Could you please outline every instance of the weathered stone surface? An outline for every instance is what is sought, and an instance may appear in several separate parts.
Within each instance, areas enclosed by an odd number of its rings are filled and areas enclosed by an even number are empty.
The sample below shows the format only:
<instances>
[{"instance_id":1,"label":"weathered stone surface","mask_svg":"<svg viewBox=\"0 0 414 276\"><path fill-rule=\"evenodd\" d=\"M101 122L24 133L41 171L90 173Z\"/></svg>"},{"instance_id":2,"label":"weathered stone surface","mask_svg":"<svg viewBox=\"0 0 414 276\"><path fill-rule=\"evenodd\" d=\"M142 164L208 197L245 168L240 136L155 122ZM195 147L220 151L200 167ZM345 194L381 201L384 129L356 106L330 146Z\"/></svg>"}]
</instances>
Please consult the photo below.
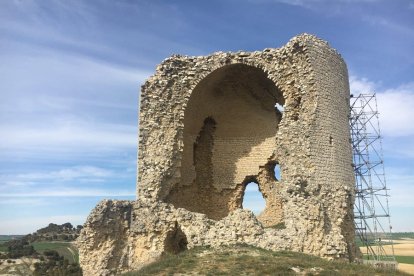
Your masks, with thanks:
<instances>
[{"instance_id":1,"label":"weathered stone surface","mask_svg":"<svg viewBox=\"0 0 414 276\"><path fill-rule=\"evenodd\" d=\"M140 104L140 120L137 201L103 201L92 211L78 240L80 251L80 262L87 275L112 275L139 268L161 256L165 252L177 253L185 249L203 245L216 246L241 242L273 250L293 250L330 258L346 258L352 260L356 254L353 220L354 183L348 121L349 101L348 76L346 66L339 54L325 42L311 35L303 34L292 39L282 48L252 52L218 53L203 57L173 56L165 60L158 66L155 74L142 86ZM249 211L241 209L246 184L252 181L256 182L266 201L265 210L257 217ZM272 170L276 164L280 165L282 178L277 180ZM265 228L283 223L284 229ZM276 104L283 105L283 110L275 109Z\"/></svg>"}]
</instances>

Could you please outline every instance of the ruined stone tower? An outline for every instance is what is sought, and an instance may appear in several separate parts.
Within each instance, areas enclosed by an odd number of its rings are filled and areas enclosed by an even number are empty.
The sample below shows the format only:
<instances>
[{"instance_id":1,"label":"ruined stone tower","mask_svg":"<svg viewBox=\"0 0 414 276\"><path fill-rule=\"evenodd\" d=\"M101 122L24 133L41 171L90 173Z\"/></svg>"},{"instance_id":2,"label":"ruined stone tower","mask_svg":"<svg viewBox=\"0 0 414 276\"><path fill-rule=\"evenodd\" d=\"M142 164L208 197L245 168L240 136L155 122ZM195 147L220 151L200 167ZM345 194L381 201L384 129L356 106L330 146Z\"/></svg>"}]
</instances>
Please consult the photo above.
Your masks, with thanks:
<instances>
[{"instance_id":1,"label":"ruined stone tower","mask_svg":"<svg viewBox=\"0 0 414 276\"><path fill-rule=\"evenodd\" d=\"M110 275L137 269L161 256L165 252L178 252L197 246L245 243L273 250L292 250L330 258L344 258L353 260L355 252L353 218L354 182L348 121L349 103L349 89L346 65L338 53L325 42L311 35L303 34L292 39L282 48L252 52L218 53L203 57L173 56L165 60L158 66L155 74L142 86L140 104L137 201L102 201L90 214L78 242L80 250L80 262L87 275ZM251 211L241 209L246 184L253 181L257 183L266 203L265 209L257 218ZM275 178L274 167L280 165L281 179Z\"/></svg>"}]
</instances>

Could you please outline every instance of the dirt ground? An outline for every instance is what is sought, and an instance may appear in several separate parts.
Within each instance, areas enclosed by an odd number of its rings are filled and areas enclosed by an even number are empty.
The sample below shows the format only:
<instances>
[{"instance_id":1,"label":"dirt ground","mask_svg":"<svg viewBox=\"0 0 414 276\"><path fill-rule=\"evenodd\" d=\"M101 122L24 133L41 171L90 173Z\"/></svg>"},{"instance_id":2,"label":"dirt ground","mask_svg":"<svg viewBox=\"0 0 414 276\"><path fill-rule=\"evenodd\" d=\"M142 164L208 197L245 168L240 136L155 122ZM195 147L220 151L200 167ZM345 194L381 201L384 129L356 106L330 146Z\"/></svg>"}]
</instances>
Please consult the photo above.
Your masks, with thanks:
<instances>
[{"instance_id":1,"label":"dirt ground","mask_svg":"<svg viewBox=\"0 0 414 276\"><path fill-rule=\"evenodd\" d=\"M2 260L2 264L0 264L0 275L8 276L11 275L31 275L34 270L34 264L40 260L31 258L26 257L21 258L13 260L15 262L13 263L7 263L7 261L6 260Z\"/></svg>"},{"instance_id":2,"label":"dirt ground","mask_svg":"<svg viewBox=\"0 0 414 276\"><path fill-rule=\"evenodd\" d=\"M398 268L400 271L408 273L414 275L414 266L413 264L409 264L399 263Z\"/></svg>"}]
</instances>

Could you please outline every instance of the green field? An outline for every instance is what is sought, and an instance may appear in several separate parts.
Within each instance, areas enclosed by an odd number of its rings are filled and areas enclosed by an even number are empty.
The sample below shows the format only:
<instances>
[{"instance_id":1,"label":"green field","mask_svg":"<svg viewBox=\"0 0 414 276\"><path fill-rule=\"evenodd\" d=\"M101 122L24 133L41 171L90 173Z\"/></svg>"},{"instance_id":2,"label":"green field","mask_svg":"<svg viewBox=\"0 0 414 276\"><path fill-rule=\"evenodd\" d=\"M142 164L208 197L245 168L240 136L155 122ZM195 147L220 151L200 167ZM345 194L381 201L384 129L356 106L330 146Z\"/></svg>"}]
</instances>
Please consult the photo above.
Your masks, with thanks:
<instances>
[{"instance_id":1,"label":"green field","mask_svg":"<svg viewBox=\"0 0 414 276\"><path fill-rule=\"evenodd\" d=\"M5 242L13 239L17 239L23 237L23 235L0 235L0 243L4 243Z\"/></svg>"},{"instance_id":2,"label":"green field","mask_svg":"<svg viewBox=\"0 0 414 276\"><path fill-rule=\"evenodd\" d=\"M402 239L408 239L406 238L414 239L414 232L399 232L395 233L392 233L392 235L393 239L397 240Z\"/></svg>"},{"instance_id":3,"label":"green field","mask_svg":"<svg viewBox=\"0 0 414 276\"><path fill-rule=\"evenodd\" d=\"M6 252L7 250L7 248L4 244L4 243L13 239L15 239L23 237L22 235L0 235L0 252Z\"/></svg>"},{"instance_id":4,"label":"green field","mask_svg":"<svg viewBox=\"0 0 414 276\"><path fill-rule=\"evenodd\" d=\"M57 251L57 252L71 263L78 263L79 261L79 256L78 251L75 246L74 246L69 242L34 242L32 244L34 248L37 252L41 253L47 250L53 250Z\"/></svg>"},{"instance_id":5,"label":"green field","mask_svg":"<svg viewBox=\"0 0 414 276\"><path fill-rule=\"evenodd\" d=\"M6 246L2 243L0 243L0 252L6 252L7 250L7 246Z\"/></svg>"},{"instance_id":6,"label":"green field","mask_svg":"<svg viewBox=\"0 0 414 276\"><path fill-rule=\"evenodd\" d=\"M400 263L410 264L414 264L414 256L398 256L396 255L395 257L397 262Z\"/></svg>"}]
</instances>

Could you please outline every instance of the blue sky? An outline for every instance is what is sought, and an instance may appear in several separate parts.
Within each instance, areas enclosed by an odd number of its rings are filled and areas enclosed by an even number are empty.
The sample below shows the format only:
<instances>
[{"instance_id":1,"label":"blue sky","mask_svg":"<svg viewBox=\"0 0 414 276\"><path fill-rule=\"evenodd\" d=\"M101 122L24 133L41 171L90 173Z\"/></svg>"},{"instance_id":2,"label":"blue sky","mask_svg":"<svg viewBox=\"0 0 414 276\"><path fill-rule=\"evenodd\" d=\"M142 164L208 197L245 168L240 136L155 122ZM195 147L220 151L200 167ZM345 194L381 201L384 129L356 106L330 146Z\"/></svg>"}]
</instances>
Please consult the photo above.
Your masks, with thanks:
<instances>
[{"instance_id":1,"label":"blue sky","mask_svg":"<svg viewBox=\"0 0 414 276\"><path fill-rule=\"evenodd\" d=\"M0 7L0 234L23 234L31 232L51 222L81 224L98 201L104 198L135 199L138 105L140 86L162 60L175 53L187 55L206 55L216 51L253 50L283 46L292 36L307 32L326 40L341 53L348 65L352 93L377 91L381 122L387 179L391 194L390 203L393 228L397 231L414 231L414 103L414 1L356 0L264 0L150 1L102 0L98 1L2 0Z\"/></svg>"}]
</instances>

